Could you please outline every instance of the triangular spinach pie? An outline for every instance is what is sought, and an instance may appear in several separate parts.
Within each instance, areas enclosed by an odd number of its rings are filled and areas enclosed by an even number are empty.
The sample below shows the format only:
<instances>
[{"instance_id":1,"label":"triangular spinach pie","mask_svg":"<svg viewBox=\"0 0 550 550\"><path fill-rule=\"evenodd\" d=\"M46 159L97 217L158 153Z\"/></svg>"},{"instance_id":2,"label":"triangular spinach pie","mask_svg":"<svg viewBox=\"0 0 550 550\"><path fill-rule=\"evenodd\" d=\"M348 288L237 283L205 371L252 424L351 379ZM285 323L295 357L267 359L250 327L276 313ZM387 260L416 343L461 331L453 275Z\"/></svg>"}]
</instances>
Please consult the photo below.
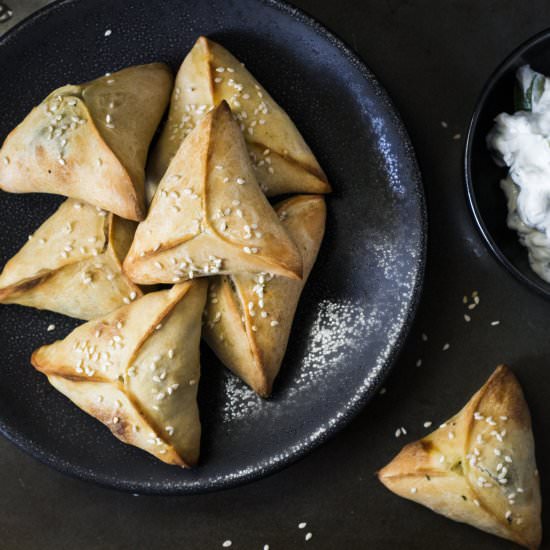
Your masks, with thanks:
<instances>
[{"instance_id":1,"label":"triangular spinach pie","mask_svg":"<svg viewBox=\"0 0 550 550\"><path fill-rule=\"evenodd\" d=\"M150 165L151 179L155 183L160 180L183 140L207 112L225 99L234 113L244 134L256 176L262 188L268 196L289 193L328 193L331 189L326 177L318 162L291 119L242 64L233 55L220 45L204 37L200 37L184 61L177 75L167 123L152 156Z\"/></svg>"},{"instance_id":2,"label":"triangular spinach pie","mask_svg":"<svg viewBox=\"0 0 550 550\"><path fill-rule=\"evenodd\" d=\"M130 250L124 262L124 269L131 279L138 284L177 283L194 277L233 273L254 273L267 272L297 279L302 276L302 259L300 253L258 185L249 160L242 134L226 103L222 102L219 106L206 115L183 142L157 189L146 220L139 224Z\"/></svg>"},{"instance_id":3,"label":"triangular spinach pie","mask_svg":"<svg viewBox=\"0 0 550 550\"><path fill-rule=\"evenodd\" d=\"M301 195L284 201L275 207L286 229L303 255L303 280L294 280L269 273L227 275L216 279L211 283L205 318L204 337L223 363L261 396L266 397L271 393L273 383L279 371L286 349L295 313L301 293L317 256L325 229L326 208L323 196Z\"/></svg>"},{"instance_id":4,"label":"triangular spinach pie","mask_svg":"<svg viewBox=\"0 0 550 550\"><path fill-rule=\"evenodd\" d=\"M199 456L201 428L196 398L200 374L199 351L202 312L205 304L207 283L202 279L177 285L168 290L150 293L104 317L83 324L62 340L40 348L33 353L31 361L35 368L46 375L51 384L79 407L105 424L117 438L126 443L141 448L166 463L188 467L196 464Z\"/></svg>"},{"instance_id":5,"label":"triangular spinach pie","mask_svg":"<svg viewBox=\"0 0 550 550\"><path fill-rule=\"evenodd\" d=\"M456 521L463 522L531 549L539 548L541 538L541 501L539 477L536 465L530 415L519 382L508 367L500 366L460 412L423 439L408 445L385 467L379 473L379 479L388 489L401 496L424 505Z\"/></svg>"},{"instance_id":6,"label":"triangular spinach pie","mask_svg":"<svg viewBox=\"0 0 550 550\"><path fill-rule=\"evenodd\" d=\"M54 311L76 318L88 320L108 313L142 295L141 289L122 273L121 264L129 248L136 226L135 222L125 220L91 205L68 198L49 219L43 223L20 250L8 261L0 275L0 303L16 304Z\"/></svg>"},{"instance_id":7,"label":"triangular spinach pie","mask_svg":"<svg viewBox=\"0 0 550 550\"><path fill-rule=\"evenodd\" d=\"M157 63L126 68L81 85L68 85L55 90L39 105L9 134L0 150L0 189L15 193L40 192L58 194L82 200L128 219L141 220L145 215L144 169L150 143L167 105L173 80L169 69L165 64Z\"/></svg>"}]
</instances>

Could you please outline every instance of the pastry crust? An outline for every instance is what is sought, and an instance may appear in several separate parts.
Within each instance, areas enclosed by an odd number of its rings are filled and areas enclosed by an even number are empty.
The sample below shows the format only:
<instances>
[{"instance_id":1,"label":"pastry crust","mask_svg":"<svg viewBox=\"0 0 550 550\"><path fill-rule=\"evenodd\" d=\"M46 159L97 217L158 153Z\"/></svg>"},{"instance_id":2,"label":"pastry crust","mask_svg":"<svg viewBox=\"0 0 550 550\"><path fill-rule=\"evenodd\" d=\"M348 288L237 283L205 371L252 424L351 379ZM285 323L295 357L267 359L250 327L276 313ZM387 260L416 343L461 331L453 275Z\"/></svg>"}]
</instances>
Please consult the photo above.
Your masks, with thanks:
<instances>
[{"instance_id":1,"label":"pastry crust","mask_svg":"<svg viewBox=\"0 0 550 550\"><path fill-rule=\"evenodd\" d=\"M299 252L259 187L250 164L242 135L226 103L222 103L204 118L182 144L161 182L153 200L146 220L139 225L129 253L124 262L124 269L131 279L138 284L173 283L196 277L230 273L267 272L298 279L302 276L302 260Z\"/></svg>"},{"instance_id":2,"label":"pastry crust","mask_svg":"<svg viewBox=\"0 0 550 550\"><path fill-rule=\"evenodd\" d=\"M150 167L151 182L156 183L161 179L182 141L197 124L204 114L224 100L228 102L239 123L244 134L258 182L268 196L289 193L329 193L331 189L324 172L290 118L240 62L222 46L204 37L200 37L184 61L177 75L167 123L152 156Z\"/></svg>"},{"instance_id":3,"label":"pastry crust","mask_svg":"<svg viewBox=\"0 0 550 550\"><path fill-rule=\"evenodd\" d=\"M530 415L519 383L508 367L500 366L460 412L435 431L419 441L408 445L378 474L380 481L396 494L424 505L456 521L463 522L531 549L540 547L542 532L540 515L541 509L540 485L536 465Z\"/></svg>"},{"instance_id":4,"label":"pastry crust","mask_svg":"<svg viewBox=\"0 0 550 550\"><path fill-rule=\"evenodd\" d=\"M9 260L0 275L0 303L16 304L54 311L73 317L87 320L104 315L123 305L132 296L141 296L143 292L122 271L121 263L129 248L136 226L134 222L122 219L96 207L68 198L49 219L45 221L14 257Z\"/></svg>"},{"instance_id":5,"label":"pastry crust","mask_svg":"<svg viewBox=\"0 0 550 550\"><path fill-rule=\"evenodd\" d=\"M63 195L85 201L125 218L138 221L145 217L144 168L150 143L168 103L173 78L167 65L157 63L128 68L78 86L70 85L55 90L38 106L9 134L0 150L0 189L15 193L43 192Z\"/></svg>"},{"instance_id":6,"label":"pastry crust","mask_svg":"<svg viewBox=\"0 0 550 550\"><path fill-rule=\"evenodd\" d=\"M199 458L201 429L196 398L200 374L199 351L202 312L204 307L207 285L205 281L193 281L147 295L105 317L91 321L79 327L63 340L40 348L33 353L31 361L36 369L46 375L52 384L82 409L102 422L123 442L139 447L166 463L187 467L195 465Z\"/></svg>"},{"instance_id":7,"label":"pastry crust","mask_svg":"<svg viewBox=\"0 0 550 550\"><path fill-rule=\"evenodd\" d=\"M210 286L203 334L205 339L223 363L261 396L268 397L272 390L273 383L280 369L286 350L293 320L300 296L317 256L325 230L326 210L323 196L301 195L281 202L275 208L289 234L302 254L304 274L302 280L298 281L265 273L255 274L239 274L222 277L213 281Z\"/></svg>"}]
</instances>

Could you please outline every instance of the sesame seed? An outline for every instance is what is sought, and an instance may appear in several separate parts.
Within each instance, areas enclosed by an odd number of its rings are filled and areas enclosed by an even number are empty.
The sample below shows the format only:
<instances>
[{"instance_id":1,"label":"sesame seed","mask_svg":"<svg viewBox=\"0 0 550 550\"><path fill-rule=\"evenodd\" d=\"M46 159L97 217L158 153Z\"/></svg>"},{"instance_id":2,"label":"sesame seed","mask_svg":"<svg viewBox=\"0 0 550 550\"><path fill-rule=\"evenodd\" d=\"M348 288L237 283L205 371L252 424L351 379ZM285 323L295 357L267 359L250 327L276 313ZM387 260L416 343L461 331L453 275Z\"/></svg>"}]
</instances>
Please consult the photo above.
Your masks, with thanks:
<instances>
[{"instance_id":1,"label":"sesame seed","mask_svg":"<svg viewBox=\"0 0 550 550\"><path fill-rule=\"evenodd\" d=\"M416 487L412 487L410 491L411 491L412 494L415 494L417 492L417 488Z\"/></svg>"},{"instance_id":2,"label":"sesame seed","mask_svg":"<svg viewBox=\"0 0 550 550\"><path fill-rule=\"evenodd\" d=\"M464 319L466 322L470 322L471 321L471 317L467 314L464 314Z\"/></svg>"},{"instance_id":3,"label":"sesame seed","mask_svg":"<svg viewBox=\"0 0 550 550\"><path fill-rule=\"evenodd\" d=\"M280 323L276 320L272 320L270 323L271 326L274 327L278 326L279 324Z\"/></svg>"},{"instance_id":4,"label":"sesame seed","mask_svg":"<svg viewBox=\"0 0 550 550\"><path fill-rule=\"evenodd\" d=\"M422 364L422 359L418 359L416 362L416 367L420 367Z\"/></svg>"},{"instance_id":5,"label":"sesame seed","mask_svg":"<svg viewBox=\"0 0 550 550\"><path fill-rule=\"evenodd\" d=\"M453 140L458 140L462 138L460 137L462 137L460 133L456 133L458 134L453 135Z\"/></svg>"},{"instance_id":6,"label":"sesame seed","mask_svg":"<svg viewBox=\"0 0 550 550\"><path fill-rule=\"evenodd\" d=\"M5 165L9 165L10 164L10 160L9 157L5 156L4 158L3 156L3 162Z\"/></svg>"},{"instance_id":7,"label":"sesame seed","mask_svg":"<svg viewBox=\"0 0 550 550\"><path fill-rule=\"evenodd\" d=\"M105 38L106 37L108 37L112 34L112 30L111 29L107 29L104 33Z\"/></svg>"},{"instance_id":8,"label":"sesame seed","mask_svg":"<svg viewBox=\"0 0 550 550\"><path fill-rule=\"evenodd\" d=\"M130 300L126 297L125 298L124 296L123 301L125 304L130 304Z\"/></svg>"},{"instance_id":9,"label":"sesame seed","mask_svg":"<svg viewBox=\"0 0 550 550\"><path fill-rule=\"evenodd\" d=\"M505 514L505 519L508 520L511 518L512 514L513 513L509 510L507 510Z\"/></svg>"},{"instance_id":10,"label":"sesame seed","mask_svg":"<svg viewBox=\"0 0 550 550\"><path fill-rule=\"evenodd\" d=\"M56 328L54 324L50 324L49 326L48 324L47 330L46 328L47 332L51 332L52 331L56 329L54 328Z\"/></svg>"},{"instance_id":11,"label":"sesame seed","mask_svg":"<svg viewBox=\"0 0 550 550\"><path fill-rule=\"evenodd\" d=\"M308 532L305 536L305 541L307 541L311 540L313 536L311 532Z\"/></svg>"},{"instance_id":12,"label":"sesame seed","mask_svg":"<svg viewBox=\"0 0 550 550\"><path fill-rule=\"evenodd\" d=\"M135 300L137 296L137 293L134 291L132 291L129 296L130 300Z\"/></svg>"},{"instance_id":13,"label":"sesame seed","mask_svg":"<svg viewBox=\"0 0 550 550\"><path fill-rule=\"evenodd\" d=\"M426 342L428 341L428 337L424 332L421 336L422 341Z\"/></svg>"},{"instance_id":14,"label":"sesame seed","mask_svg":"<svg viewBox=\"0 0 550 550\"><path fill-rule=\"evenodd\" d=\"M173 349L169 349L167 354L170 359L172 359L174 356L174 351Z\"/></svg>"},{"instance_id":15,"label":"sesame seed","mask_svg":"<svg viewBox=\"0 0 550 550\"><path fill-rule=\"evenodd\" d=\"M446 351L450 349L450 345L451 344L447 343L442 347L442 351Z\"/></svg>"},{"instance_id":16,"label":"sesame seed","mask_svg":"<svg viewBox=\"0 0 550 550\"><path fill-rule=\"evenodd\" d=\"M432 421L427 421L425 422L424 422L423 426L426 428L428 428L432 426Z\"/></svg>"},{"instance_id":17,"label":"sesame seed","mask_svg":"<svg viewBox=\"0 0 550 550\"><path fill-rule=\"evenodd\" d=\"M491 326L496 326L500 325L500 321L496 320L497 321L493 321L489 324L491 324Z\"/></svg>"},{"instance_id":18,"label":"sesame seed","mask_svg":"<svg viewBox=\"0 0 550 550\"><path fill-rule=\"evenodd\" d=\"M227 548L232 546L232 542L231 540L227 540L222 543L222 547Z\"/></svg>"}]
</instances>

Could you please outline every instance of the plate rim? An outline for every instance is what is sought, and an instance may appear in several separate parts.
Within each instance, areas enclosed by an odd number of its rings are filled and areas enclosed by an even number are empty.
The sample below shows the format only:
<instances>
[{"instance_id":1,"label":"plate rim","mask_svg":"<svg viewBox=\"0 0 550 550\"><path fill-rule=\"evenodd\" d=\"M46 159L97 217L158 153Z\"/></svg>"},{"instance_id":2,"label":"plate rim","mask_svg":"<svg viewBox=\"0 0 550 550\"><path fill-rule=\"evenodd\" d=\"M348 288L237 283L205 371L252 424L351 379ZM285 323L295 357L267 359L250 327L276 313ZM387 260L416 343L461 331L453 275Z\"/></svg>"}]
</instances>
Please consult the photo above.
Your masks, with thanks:
<instances>
[{"instance_id":1,"label":"plate rim","mask_svg":"<svg viewBox=\"0 0 550 550\"><path fill-rule=\"evenodd\" d=\"M335 421L316 437L305 440L298 450L267 466L249 468L246 474L222 478L204 485L191 487L167 485L159 486L145 480L138 486L133 483L90 474L87 469L82 469L41 448L36 448L17 432L12 434L0 417L0 434L28 455L45 465L72 478L94 483L102 487L140 495L184 496L225 490L263 479L278 472L303 458L326 441L334 436L350 423L375 395L389 374L402 350L415 318L421 298L425 276L428 241L428 215L422 175L409 133L401 116L389 94L375 75L350 45L312 16L284 0L255 0L261 4L281 12L309 27L343 54L369 83L386 108L395 129L398 133L411 174L411 194L415 197L419 224L419 241L415 248L418 253L414 259L414 281L407 309L391 350L370 386L363 392L354 394ZM17 34L44 16L67 4L76 4L83 0L56 0L35 11L0 36L0 49Z\"/></svg>"},{"instance_id":2,"label":"plate rim","mask_svg":"<svg viewBox=\"0 0 550 550\"><path fill-rule=\"evenodd\" d=\"M486 224L475 196L474 183L472 172L472 155L474 136L476 132L480 116L486 105L487 99L497 83L506 71L528 50L542 41L550 39L550 26L522 42L511 51L496 67L490 74L476 100L467 131L464 148L463 163L463 170L465 185L465 191L470 212L474 220L474 223L486 246L503 267L525 286L546 299L550 299L550 285L534 274L538 278L530 278L521 270L514 265L496 242Z\"/></svg>"}]
</instances>

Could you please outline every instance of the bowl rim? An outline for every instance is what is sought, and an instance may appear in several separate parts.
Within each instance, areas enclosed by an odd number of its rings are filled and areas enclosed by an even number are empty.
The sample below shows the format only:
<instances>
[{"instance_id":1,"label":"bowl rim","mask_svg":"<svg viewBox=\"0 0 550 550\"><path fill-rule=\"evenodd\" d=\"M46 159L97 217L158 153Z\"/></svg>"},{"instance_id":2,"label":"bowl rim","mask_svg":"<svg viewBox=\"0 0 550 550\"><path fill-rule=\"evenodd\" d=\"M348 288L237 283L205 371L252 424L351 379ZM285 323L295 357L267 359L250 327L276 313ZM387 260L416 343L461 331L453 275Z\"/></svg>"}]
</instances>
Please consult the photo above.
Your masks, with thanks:
<instances>
[{"instance_id":1,"label":"bowl rim","mask_svg":"<svg viewBox=\"0 0 550 550\"><path fill-rule=\"evenodd\" d=\"M487 99L498 81L523 54L531 48L544 41L550 39L550 26L532 36L513 49L493 71L486 82L477 98L467 131L464 149L463 168L464 172L466 196L475 224L485 243L492 253L509 272L525 285L550 300L550 285L533 272L534 277L530 278L521 270L512 263L494 239L485 223L475 196L472 172L472 152L474 137L478 124L480 116L486 105Z\"/></svg>"}]
</instances>

